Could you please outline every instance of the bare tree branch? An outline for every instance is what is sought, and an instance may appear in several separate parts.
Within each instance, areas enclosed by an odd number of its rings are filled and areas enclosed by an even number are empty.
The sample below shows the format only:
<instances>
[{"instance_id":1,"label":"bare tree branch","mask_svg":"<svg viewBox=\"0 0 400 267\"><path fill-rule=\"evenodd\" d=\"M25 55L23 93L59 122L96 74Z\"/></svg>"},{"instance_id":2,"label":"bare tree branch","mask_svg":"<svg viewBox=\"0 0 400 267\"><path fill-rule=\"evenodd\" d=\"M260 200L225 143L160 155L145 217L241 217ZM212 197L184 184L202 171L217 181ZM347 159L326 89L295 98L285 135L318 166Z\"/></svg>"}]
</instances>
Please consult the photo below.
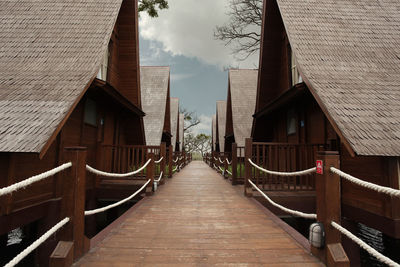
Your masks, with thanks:
<instances>
[{"instance_id":1,"label":"bare tree branch","mask_svg":"<svg viewBox=\"0 0 400 267\"><path fill-rule=\"evenodd\" d=\"M189 111L185 108L180 108L180 113L184 114L184 122L185 120L184 132L186 132L191 128L199 124L200 122L200 121L197 115L194 111Z\"/></svg>"},{"instance_id":2,"label":"bare tree branch","mask_svg":"<svg viewBox=\"0 0 400 267\"><path fill-rule=\"evenodd\" d=\"M261 49L260 48L260 40L261 34L260 34L262 22L262 10L263 0L229 0L229 10L227 14L229 17L229 22L221 26L216 26L214 30L214 38L223 42L227 46L232 46L232 54L239 60L244 60Z\"/></svg>"}]
</instances>

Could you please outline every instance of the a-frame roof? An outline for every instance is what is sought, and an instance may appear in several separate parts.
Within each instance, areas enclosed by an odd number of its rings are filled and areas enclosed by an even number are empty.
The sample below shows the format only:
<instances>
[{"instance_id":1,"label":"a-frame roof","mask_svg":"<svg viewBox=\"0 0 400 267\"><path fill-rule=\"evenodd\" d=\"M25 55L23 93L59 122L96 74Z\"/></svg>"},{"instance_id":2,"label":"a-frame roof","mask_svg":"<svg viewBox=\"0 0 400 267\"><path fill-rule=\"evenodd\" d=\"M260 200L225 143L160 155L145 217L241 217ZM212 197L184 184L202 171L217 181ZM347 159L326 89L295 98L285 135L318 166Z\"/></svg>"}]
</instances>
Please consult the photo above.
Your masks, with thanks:
<instances>
[{"instance_id":1,"label":"a-frame roof","mask_svg":"<svg viewBox=\"0 0 400 267\"><path fill-rule=\"evenodd\" d=\"M161 143L166 113L167 100L170 78L170 71L169 67L157 66L140 66L140 75L142 108L146 115L143 119L146 139L146 144L149 145L159 146Z\"/></svg>"},{"instance_id":2,"label":"a-frame roof","mask_svg":"<svg viewBox=\"0 0 400 267\"><path fill-rule=\"evenodd\" d=\"M245 146L245 139L251 137L251 133L253 120L252 114L253 115L255 111L256 98L257 92L258 70L248 69L229 69L228 93L230 96L230 100L231 107L228 103L228 109L230 108L232 113L233 132L237 146Z\"/></svg>"},{"instance_id":3,"label":"a-frame roof","mask_svg":"<svg viewBox=\"0 0 400 267\"><path fill-rule=\"evenodd\" d=\"M171 124L171 135L172 133L171 141L173 149L174 152L175 150L175 149L178 133L178 127L179 107L179 99L174 97L171 97L170 100Z\"/></svg>"},{"instance_id":4,"label":"a-frame roof","mask_svg":"<svg viewBox=\"0 0 400 267\"><path fill-rule=\"evenodd\" d=\"M72 2L61 0L29 0L25 1L2 1L0 11L0 152L41 152L52 137L56 135L67 116L77 104L96 75L105 52L121 5L122 0L84 0Z\"/></svg>"},{"instance_id":5,"label":"a-frame roof","mask_svg":"<svg viewBox=\"0 0 400 267\"><path fill-rule=\"evenodd\" d=\"M220 152L224 152L225 138L226 120L226 116L227 102L225 101L217 101L217 111L216 115L217 123L217 129L218 137L217 135L220 151Z\"/></svg>"},{"instance_id":6,"label":"a-frame roof","mask_svg":"<svg viewBox=\"0 0 400 267\"><path fill-rule=\"evenodd\" d=\"M276 0L293 50L302 76L311 92L334 127L356 154L362 155L400 156L400 0L367 0L359 1L337 0L312 1L306 0Z\"/></svg>"}]
</instances>

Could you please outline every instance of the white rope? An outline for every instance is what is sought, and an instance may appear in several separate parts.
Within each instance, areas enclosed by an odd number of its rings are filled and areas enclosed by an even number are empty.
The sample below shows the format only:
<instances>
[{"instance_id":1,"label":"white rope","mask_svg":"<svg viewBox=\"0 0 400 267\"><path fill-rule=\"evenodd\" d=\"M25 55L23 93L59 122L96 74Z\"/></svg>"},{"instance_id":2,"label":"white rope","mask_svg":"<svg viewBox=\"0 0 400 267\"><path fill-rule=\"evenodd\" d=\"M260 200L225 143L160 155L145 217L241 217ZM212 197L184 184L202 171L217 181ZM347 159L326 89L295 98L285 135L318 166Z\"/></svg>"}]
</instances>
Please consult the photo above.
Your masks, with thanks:
<instances>
[{"instance_id":1,"label":"white rope","mask_svg":"<svg viewBox=\"0 0 400 267\"><path fill-rule=\"evenodd\" d=\"M178 169L177 165L172 171L173 172L177 171L177 167Z\"/></svg>"},{"instance_id":2,"label":"white rope","mask_svg":"<svg viewBox=\"0 0 400 267\"><path fill-rule=\"evenodd\" d=\"M160 182L162 178L163 172L161 172L159 177L156 181L155 179L154 182L159 183Z\"/></svg>"},{"instance_id":3,"label":"white rope","mask_svg":"<svg viewBox=\"0 0 400 267\"><path fill-rule=\"evenodd\" d=\"M260 193L274 206L292 215L306 218L311 219L316 219L317 217L317 215L315 214L311 214L305 213L287 208L273 201L261 190L250 180L248 180L251 185Z\"/></svg>"},{"instance_id":4,"label":"white rope","mask_svg":"<svg viewBox=\"0 0 400 267\"><path fill-rule=\"evenodd\" d=\"M400 195L400 190L394 189L389 187L377 185L373 183L367 182L350 175L336 168L332 167L330 167L330 171L340 176L353 183L358 185L369 189L374 190L380 193L384 193L393 196L399 197Z\"/></svg>"},{"instance_id":5,"label":"white rope","mask_svg":"<svg viewBox=\"0 0 400 267\"><path fill-rule=\"evenodd\" d=\"M231 165L232 163L232 161L228 162L230 161L226 158L226 163L227 161L228 165Z\"/></svg>"},{"instance_id":6,"label":"white rope","mask_svg":"<svg viewBox=\"0 0 400 267\"><path fill-rule=\"evenodd\" d=\"M218 167L222 173L223 171L224 173L224 169L222 169L219 165Z\"/></svg>"},{"instance_id":7,"label":"white rope","mask_svg":"<svg viewBox=\"0 0 400 267\"><path fill-rule=\"evenodd\" d=\"M86 165L86 169L90 172L94 173L95 174L104 176L109 177L127 177L131 176L140 172L145 168L147 167L147 166L151 161L151 159L149 159L141 168L135 171L127 173L120 174L118 173L111 173L105 172L95 169L92 167L88 165Z\"/></svg>"},{"instance_id":8,"label":"white rope","mask_svg":"<svg viewBox=\"0 0 400 267\"><path fill-rule=\"evenodd\" d=\"M175 163L177 163L178 159L177 157L175 160L172 161Z\"/></svg>"},{"instance_id":9,"label":"white rope","mask_svg":"<svg viewBox=\"0 0 400 267\"><path fill-rule=\"evenodd\" d=\"M359 238L343 227L337 223L333 221L331 223L332 227L333 227L346 236L365 250L371 255L373 256L383 263L389 266L395 266L399 267L400 265L389 258L383 255L379 252L370 246Z\"/></svg>"},{"instance_id":10,"label":"white rope","mask_svg":"<svg viewBox=\"0 0 400 267\"><path fill-rule=\"evenodd\" d=\"M257 165L250 159L248 159L251 165L260 170L271 175L286 176L299 176L311 174L316 172L316 167L300 171L292 172L283 172L271 171L263 168Z\"/></svg>"},{"instance_id":11,"label":"white rope","mask_svg":"<svg viewBox=\"0 0 400 267\"><path fill-rule=\"evenodd\" d=\"M225 171L230 175L232 175L232 173L228 170Z\"/></svg>"},{"instance_id":12,"label":"white rope","mask_svg":"<svg viewBox=\"0 0 400 267\"><path fill-rule=\"evenodd\" d=\"M218 158L214 157L214 160L217 161L217 159Z\"/></svg>"},{"instance_id":13,"label":"white rope","mask_svg":"<svg viewBox=\"0 0 400 267\"><path fill-rule=\"evenodd\" d=\"M220 157L218 159L221 164L225 163L224 162L224 161L221 160Z\"/></svg>"},{"instance_id":14,"label":"white rope","mask_svg":"<svg viewBox=\"0 0 400 267\"><path fill-rule=\"evenodd\" d=\"M214 169L218 170L217 166L213 163Z\"/></svg>"},{"instance_id":15,"label":"white rope","mask_svg":"<svg viewBox=\"0 0 400 267\"><path fill-rule=\"evenodd\" d=\"M17 183L11 185L0 189L0 196L4 195L9 194L22 188L24 188L34 183L54 175L72 166L72 162L67 162L69 163L62 164L62 165L51 170L45 172L41 174L36 175Z\"/></svg>"},{"instance_id":16,"label":"white rope","mask_svg":"<svg viewBox=\"0 0 400 267\"><path fill-rule=\"evenodd\" d=\"M184 157L183 156L179 158L179 161L181 161Z\"/></svg>"},{"instance_id":17,"label":"white rope","mask_svg":"<svg viewBox=\"0 0 400 267\"><path fill-rule=\"evenodd\" d=\"M122 204L128 201L134 197L140 192L150 183L151 179L149 179L141 188L134 193L128 197L120 201L110 205L100 208L92 210L85 211L83 215L87 216L103 212L109 209L113 208Z\"/></svg>"},{"instance_id":18,"label":"white rope","mask_svg":"<svg viewBox=\"0 0 400 267\"><path fill-rule=\"evenodd\" d=\"M163 158L162 156L158 161L155 161L155 165L156 164L162 163L160 162L164 159Z\"/></svg>"},{"instance_id":19,"label":"white rope","mask_svg":"<svg viewBox=\"0 0 400 267\"><path fill-rule=\"evenodd\" d=\"M16 265L28 255L43 243L57 231L69 222L70 218L67 217L65 218L55 225L40 237L40 238L35 241L20 253L4 266L5 267L12 267Z\"/></svg>"},{"instance_id":20,"label":"white rope","mask_svg":"<svg viewBox=\"0 0 400 267\"><path fill-rule=\"evenodd\" d=\"M180 171L182 168L183 163L182 162L179 166Z\"/></svg>"}]
</instances>

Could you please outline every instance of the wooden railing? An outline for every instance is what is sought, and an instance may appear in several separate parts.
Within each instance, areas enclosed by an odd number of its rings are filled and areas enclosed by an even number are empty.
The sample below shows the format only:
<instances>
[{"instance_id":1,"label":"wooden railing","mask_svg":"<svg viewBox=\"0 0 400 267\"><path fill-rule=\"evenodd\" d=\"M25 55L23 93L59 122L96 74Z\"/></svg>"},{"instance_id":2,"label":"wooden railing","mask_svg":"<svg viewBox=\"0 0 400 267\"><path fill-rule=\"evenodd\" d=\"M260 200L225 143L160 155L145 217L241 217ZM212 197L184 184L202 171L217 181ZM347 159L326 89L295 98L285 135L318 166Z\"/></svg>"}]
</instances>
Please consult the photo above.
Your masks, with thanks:
<instances>
[{"instance_id":1,"label":"wooden railing","mask_svg":"<svg viewBox=\"0 0 400 267\"><path fill-rule=\"evenodd\" d=\"M315 163L317 152L325 150L326 145L322 144L299 144L277 143L270 143L252 142L251 139L246 139L246 153L251 160L257 165L269 170L284 172L290 172L307 169L315 166ZM311 175L295 177L286 177L271 175L269 175L255 168L251 168L250 173L251 180L256 183L257 186L267 191L295 191L299 190L304 191L311 190L315 190L315 175Z\"/></svg>"}]
</instances>

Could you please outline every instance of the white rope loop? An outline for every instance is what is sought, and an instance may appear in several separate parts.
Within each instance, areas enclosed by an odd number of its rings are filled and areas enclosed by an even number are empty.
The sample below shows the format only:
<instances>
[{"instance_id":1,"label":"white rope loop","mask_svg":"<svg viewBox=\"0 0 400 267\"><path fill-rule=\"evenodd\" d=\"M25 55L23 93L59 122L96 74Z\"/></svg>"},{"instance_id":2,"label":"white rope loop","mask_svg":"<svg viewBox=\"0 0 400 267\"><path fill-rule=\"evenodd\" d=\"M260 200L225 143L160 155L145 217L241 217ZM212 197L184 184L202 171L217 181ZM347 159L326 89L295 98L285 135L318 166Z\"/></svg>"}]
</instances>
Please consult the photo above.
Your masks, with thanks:
<instances>
[{"instance_id":1,"label":"white rope loop","mask_svg":"<svg viewBox=\"0 0 400 267\"><path fill-rule=\"evenodd\" d=\"M36 182L40 181L56 174L62 171L71 167L73 163L69 162L68 163L62 164L62 165L51 170L45 172L41 174L36 175L22 181L6 187L0 189L0 196L6 195L18 190L22 188L24 188Z\"/></svg>"},{"instance_id":2,"label":"white rope loop","mask_svg":"<svg viewBox=\"0 0 400 267\"><path fill-rule=\"evenodd\" d=\"M222 161L220 157L218 159L221 164L225 163L223 162L225 161Z\"/></svg>"},{"instance_id":3,"label":"white rope loop","mask_svg":"<svg viewBox=\"0 0 400 267\"><path fill-rule=\"evenodd\" d=\"M182 162L179 166L180 171L182 168L183 163Z\"/></svg>"},{"instance_id":4,"label":"white rope loop","mask_svg":"<svg viewBox=\"0 0 400 267\"><path fill-rule=\"evenodd\" d=\"M232 172L231 172L228 170L226 170L227 173L232 176Z\"/></svg>"},{"instance_id":5,"label":"white rope loop","mask_svg":"<svg viewBox=\"0 0 400 267\"><path fill-rule=\"evenodd\" d=\"M261 190L250 180L247 181L260 193L274 206L280 209L285 212L295 216L301 217L309 219L316 219L317 217L317 215L315 214L311 214L305 213L287 208L275 202L271 199Z\"/></svg>"},{"instance_id":6,"label":"white rope loop","mask_svg":"<svg viewBox=\"0 0 400 267\"><path fill-rule=\"evenodd\" d=\"M213 163L213 165L214 169L218 170L217 166Z\"/></svg>"},{"instance_id":7,"label":"white rope loop","mask_svg":"<svg viewBox=\"0 0 400 267\"><path fill-rule=\"evenodd\" d=\"M85 211L83 215L87 216L103 212L109 209L113 208L122 204L128 201L134 197L140 192L150 183L151 179L149 179L143 186L134 193L128 197L113 204L100 208L92 210Z\"/></svg>"},{"instance_id":8,"label":"white rope loop","mask_svg":"<svg viewBox=\"0 0 400 267\"><path fill-rule=\"evenodd\" d=\"M155 161L155 164L158 164L162 162L163 158L162 156L158 161Z\"/></svg>"},{"instance_id":9,"label":"white rope loop","mask_svg":"<svg viewBox=\"0 0 400 267\"><path fill-rule=\"evenodd\" d=\"M66 224L69 222L70 218L67 217L65 218L55 225L45 233L38 239L31 244L4 266L5 267L12 267L16 265L33 251L43 243L56 232Z\"/></svg>"},{"instance_id":10,"label":"white rope loop","mask_svg":"<svg viewBox=\"0 0 400 267\"><path fill-rule=\"evenodd\" d=\"M219 160L215 157L213 157L215 161Z\"/></svg>"},{"instance_id":11,"label":"white rope loop","mask_svg":"<svg viewBox=\"0 0 400 267\"><path fill-rule=\"evenodd\" d=\"M332 167L330 167L330 171L351 182L360 186L376 191L380 193L384 193L392 196L399 197L400 197L400 190L394 189L389 187L377 185L376 184L365 181L350 175L336 168Z\"/></svg>"},{"instance_id":12,"label":"white rope loop","mask_svg":"<svg viewBox=\"0 0 400 267\"><path fill-rule=\"evenodd\" d=\"M371 255L383 263L389 266L395 266L399 267L400 265L389 258L385 256L370 246L362 240L343 227L337 223L333 221L331 223L332 227L333 227L346 236L365 250Z\"/></svg>"},{"instance_id":13,"label":"white rope loop","mask_svg":"<svg viewBox=\"0 0 400 267\"><path fill-rule=\"evenodd\" d=\"M149 159L141 168L135 171L127 173L122 174L118 173L110 173L98 170L88 165L86 165L86 170L97 175L99 175L109 177L128 177L136 174L140 172L147 167L147 166L151 161L151 159Z\"/></svg>"},{"instance_id":14,"label":"white rope loop","mask_svg":"<svg viewBox=\"0 0 400 267\"><path fill-rule=\"evenodd\" d=\"M226 161L228 165L231 165L232 163L232 161L229 162L229 161L226 157Z\"/></svg>"},{"instance_id":15,"label":"white rope loop","mask_svg":"<svg viewBox=\"0 0 400 267\"><path fill-rule=\"evenodd\" d=\"M176 172L178 167L176 166L172 171L172 172Z\"/></svg>"},{"instance_id":16,"label":"white rope loop","mask_svg":"<svg viewBox=\"0 0 400 267\"><path fill-rule=\"evenodd\" d=\"M178 159L177 157L175 160L172 161L175 163L177 163Z\"/></svg>"},{"instance_id":17,"label":"white rope loop","mask_svg":"<svg viewBox=\"0 0 400 267\"><path fill-rule=\"evenodd\" d=\"M224 169L222 169L219 165L218 167L222 173L223 171L224 173Z\"/></svg>"},{"instance_id":18,"label":"white rope loop","mask_svg":"<svg viewBox=\"0 0 400 267\"><path fill-rule=\"evenodd\" d=\"M161 181L163 173L163 170L160 174L159 178L156 180L154 180L155 183L159 183Z\"/></svg>"},{"instance_id":19,"label":"white rope loop","mask_svg":"<svg viewBox=\"0 0 400 267\"><path fill-rule=\"evenodd\" d=\"M263 168L257 165L249 158L248 160L252 166L253 166L261 171L271 175L284 176L299 176L308 175L316 172L316 167L300 171L290 172L283 172L271 171Z\"/></svg>"}]
</instances>

